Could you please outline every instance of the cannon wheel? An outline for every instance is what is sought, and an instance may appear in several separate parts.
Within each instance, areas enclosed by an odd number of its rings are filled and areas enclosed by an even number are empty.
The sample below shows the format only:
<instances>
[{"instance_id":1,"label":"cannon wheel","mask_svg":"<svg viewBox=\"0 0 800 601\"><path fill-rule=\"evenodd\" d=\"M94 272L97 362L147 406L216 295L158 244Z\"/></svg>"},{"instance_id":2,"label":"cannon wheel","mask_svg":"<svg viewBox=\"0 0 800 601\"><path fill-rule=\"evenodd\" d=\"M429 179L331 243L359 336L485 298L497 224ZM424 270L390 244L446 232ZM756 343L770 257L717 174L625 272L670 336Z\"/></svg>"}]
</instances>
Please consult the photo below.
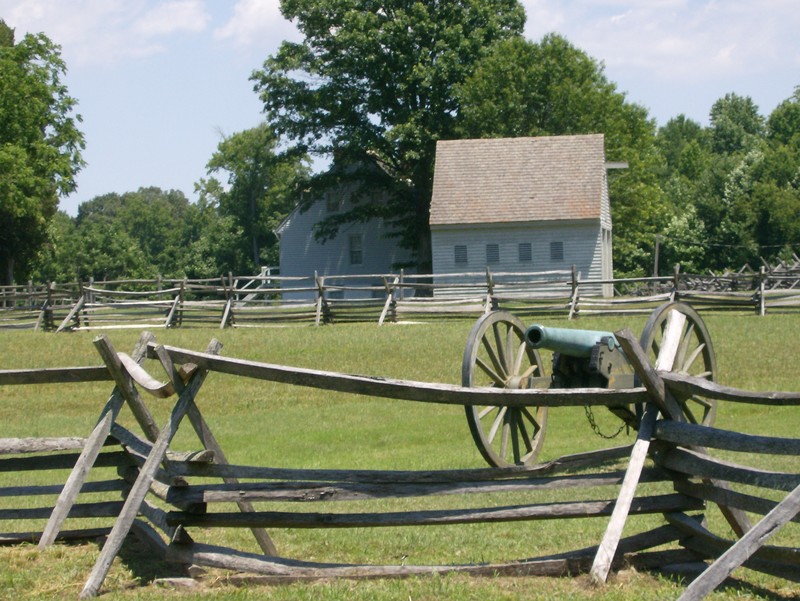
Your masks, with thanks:
<instances>
[{"instance_id":1,"label":"cannon wheel","mask_svg":"<svg viewBox=\"0 0 800 601\"><path fill-rule=\"evenodd\" d=\"M685 303L672 302L662 305L653 311L645 325L640 341L642 347L657 370L668 371L704 378L713 381L717 381L717 371L715 355L710 336L703 321L694 309ZM681 406L688 422L712 426L716 415L716 400L694 396L675 396L675 399ZM638 406L636 414L641 415L644 407Z\"/></svg>"},{"instance_id":2,"label":"cannon wheel","mask_svg":"<svg viewBox=\"0 0 800 601\"><path fill-rule=\"evenodd\" d=\"M530 385L529 377L539 377L543 375L541 358L536 350L529 348L524 339L525 327L519 319L506 312L491 312L480 318L473 327L469 335L462 362L462 386L527 389ZM467 418L472 436L481 454L490 465L501 467L516 465L529 465L534 463L543 443L547 417L547 407L465 406Z\"/></svg>"}]
</instances>

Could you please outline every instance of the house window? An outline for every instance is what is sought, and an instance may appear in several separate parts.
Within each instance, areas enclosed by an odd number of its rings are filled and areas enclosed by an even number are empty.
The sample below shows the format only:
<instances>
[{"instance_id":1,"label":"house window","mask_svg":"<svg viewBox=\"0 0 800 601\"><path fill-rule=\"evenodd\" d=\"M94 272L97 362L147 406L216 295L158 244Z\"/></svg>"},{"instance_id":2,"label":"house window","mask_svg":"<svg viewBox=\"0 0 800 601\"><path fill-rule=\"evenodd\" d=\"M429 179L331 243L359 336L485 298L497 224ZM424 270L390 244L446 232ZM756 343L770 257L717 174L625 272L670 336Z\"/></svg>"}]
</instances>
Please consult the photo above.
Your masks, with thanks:
<instances>
[{"instance_id":1,"label":"house window","mask_svg":"<svg viewBox=\"0 0 800 601\"><path fill-rule=\"evenodd\" d=\"M464 264L464 265L468 263L467 246L465 245L455 245L454 250L454 256L456 264Z\"/></svg>"},{"instance_id":2,"label":"house window","mask_svg":"<svg viewBox=\"0 0 800 601\"><path fill-rule=\"evenodd\" d=\"M339 211L340 207L340 197L336 194L332 192L328 192L325 194L326 206L326 211L329 213L334 213Z\"/></svg>"},{"instance_id":3,"label":"house window","mask_svg":"<svg viewBox=\"0 0 800 601\"><path fill-rule=\"evenodd\" d=\"M564 246L563 241L555 241L550 243L550 258L552 262L560 262L564 260Z\"/></svg>"},{"instance_id":4,"label":"house window","mask_svg":"<svg viewBox=\"0 0 800 601\"><path fill-rule=\"evenodd\" d=\"M499 263L500 259L499 254L499 244L486 244L486 264L495 263Z\"/></svg>"},{"instance_id":5,"label":"house window","mask_svg":"<svg viewBox=\"0 0 800 601\"><path fill-rule=\"evenodd\" d=\"M518 244L518 261L522 263L525 262L532 262L532 246L530 242L524 242Z\"/></svg>"},{"instance_id":6,"label":"house window","mask_svg":"<svg viewBox=\"0 0 800 601\"><path fill-rule=\"evenodd\" d=\"M363 264L363 239L361 235L351 235L349 238L349 243L350 265L359 265Z\"/></svg>"}]
</instances>

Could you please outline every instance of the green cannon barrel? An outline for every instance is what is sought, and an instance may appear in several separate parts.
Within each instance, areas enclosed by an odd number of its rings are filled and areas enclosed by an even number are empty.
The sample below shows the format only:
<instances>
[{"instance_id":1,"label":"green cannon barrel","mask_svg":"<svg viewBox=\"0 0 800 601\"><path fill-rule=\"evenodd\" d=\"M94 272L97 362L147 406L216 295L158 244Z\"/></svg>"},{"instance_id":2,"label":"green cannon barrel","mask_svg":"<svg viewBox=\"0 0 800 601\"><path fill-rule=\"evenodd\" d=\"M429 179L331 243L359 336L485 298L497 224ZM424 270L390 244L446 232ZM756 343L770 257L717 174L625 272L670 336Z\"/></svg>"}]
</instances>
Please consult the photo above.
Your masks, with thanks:
<instances>
[{"instance_id":1,"label":"green cannon barrel","mask_svg":"<svg viewBox=\"0 0 800 601\"><path fill-rule=\"evenodd\" d=\"M591 356L592 349L605 338L610 348L618 348L619 344L613 333L601 331L546 327L535 323L526 330L525 339L528 345L535 349L543 348L569 356L583 358Z\"/></svg>"}]
</instances>

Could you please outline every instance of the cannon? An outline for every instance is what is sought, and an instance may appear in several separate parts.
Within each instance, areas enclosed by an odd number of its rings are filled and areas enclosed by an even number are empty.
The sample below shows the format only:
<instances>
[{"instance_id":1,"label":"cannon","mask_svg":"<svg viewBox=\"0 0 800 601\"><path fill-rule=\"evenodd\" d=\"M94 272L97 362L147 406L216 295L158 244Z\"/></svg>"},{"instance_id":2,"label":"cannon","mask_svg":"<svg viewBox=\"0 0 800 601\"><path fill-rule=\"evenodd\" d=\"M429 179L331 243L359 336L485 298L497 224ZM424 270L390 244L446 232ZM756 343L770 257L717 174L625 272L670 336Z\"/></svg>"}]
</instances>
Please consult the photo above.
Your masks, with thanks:
<instances>
[{"instance_id":1,"label":"cannon","mask_svg":"<svg viewBox=\"0 0 800 601\"><path fill-rule=\"evenodd\" d=\"M462 386L515 389L630 388L638 385L630 365L614 334L610 332L548 327L536 324L526 328L519 318L507 312L497 311L483 315L471 328L462 362ZM639 342L656 369L681 373L717 381L716 360L710 336L704 322L690 305L672 301L656 308L647 319ZM470 406L464 407L471 434L481 454L491 466L534 465L543 445L548 419L548 407ZM712 425L716 414L716 402L687 395L677 400L689 422ZM636 406L615 406L607 408L630 428L637 429L643 408ZM546 375L539 350L552 352L552 372Z\"/></svg>"}]
</instances>

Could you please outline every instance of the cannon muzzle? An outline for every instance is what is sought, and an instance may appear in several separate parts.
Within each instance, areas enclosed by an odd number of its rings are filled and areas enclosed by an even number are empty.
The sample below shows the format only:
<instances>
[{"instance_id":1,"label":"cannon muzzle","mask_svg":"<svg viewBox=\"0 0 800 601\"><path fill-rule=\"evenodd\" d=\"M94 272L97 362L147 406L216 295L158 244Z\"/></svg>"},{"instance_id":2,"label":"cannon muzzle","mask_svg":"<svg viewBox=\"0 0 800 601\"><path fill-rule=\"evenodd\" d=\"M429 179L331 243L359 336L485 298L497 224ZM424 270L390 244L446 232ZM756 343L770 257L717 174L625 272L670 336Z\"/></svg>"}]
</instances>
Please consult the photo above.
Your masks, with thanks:
<instances>
[{"instance_id":1,"label":"cannon muzzle","mask_svg":"<svg viewBox=\"0 0 800 601\"><path fill-rule=\"evenodd\" d=\"M535 323L526 330L525 339L528 345L535 349L543 348L566 355L578 358L590 357L595 346L604 341L610 349L618 348L619 344L613 333L600 331L545 327Z\"/></svg>"}]
</instances>

